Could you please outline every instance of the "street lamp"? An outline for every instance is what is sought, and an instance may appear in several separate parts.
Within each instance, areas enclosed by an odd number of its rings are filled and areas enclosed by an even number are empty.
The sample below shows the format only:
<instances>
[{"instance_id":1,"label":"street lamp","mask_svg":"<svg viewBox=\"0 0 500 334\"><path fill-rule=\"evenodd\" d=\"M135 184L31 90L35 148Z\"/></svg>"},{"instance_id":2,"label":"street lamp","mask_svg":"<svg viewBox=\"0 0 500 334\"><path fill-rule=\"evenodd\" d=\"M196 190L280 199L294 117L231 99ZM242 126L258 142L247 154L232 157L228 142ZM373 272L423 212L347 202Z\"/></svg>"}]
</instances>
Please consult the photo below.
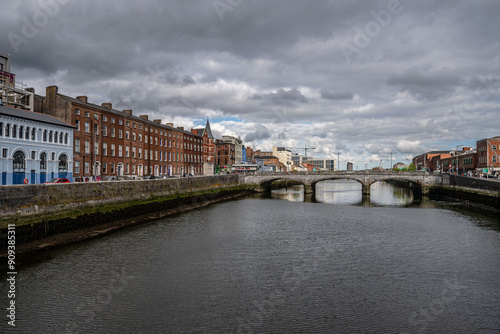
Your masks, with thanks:
<instances>
[{"instance_id":1,"label":"street lamp","mask_svg":"<svg viewBox=\"0 0 500 334\"><path fill-rule=\"evenodd\" d=\"M457 145L456 147L456 151L455 155L456 159L455 158L456 162L456 175L458 175L458 160L459 162L458 157L458 148L463 146L465 145Z\"/></svg>"}]
</instances>

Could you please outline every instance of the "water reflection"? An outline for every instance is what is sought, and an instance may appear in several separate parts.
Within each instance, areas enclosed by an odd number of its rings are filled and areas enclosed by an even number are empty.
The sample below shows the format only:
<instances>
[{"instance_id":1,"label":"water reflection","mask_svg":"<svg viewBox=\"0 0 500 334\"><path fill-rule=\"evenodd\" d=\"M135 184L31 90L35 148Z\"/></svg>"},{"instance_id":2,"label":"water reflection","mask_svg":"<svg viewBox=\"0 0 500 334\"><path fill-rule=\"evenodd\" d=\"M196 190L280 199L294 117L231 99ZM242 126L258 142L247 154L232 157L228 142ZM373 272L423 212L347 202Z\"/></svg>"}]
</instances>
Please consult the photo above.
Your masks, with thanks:
<instances>
[{"instance_id":1,"label":"water reflection","mask_svg":"<svg viewBox=\"0 0 500 334\"><path fill-rule=\"evenodd\" d=\"M317 202L333 204L360 205L363 203L362 186L359 182L350 180L337 180L333 181L324 181L317 183L316 188L316 200Z\"/></svg>"},{"instance_id":2,"label":"water reflection","mask_svg":"<svg viewBox=\"0 0 500 334\"><path fill-rule=\"evenodd\" d=\"M406 206L414 204L415 197L413 191L408 187L399 186L384 182L377 182L371 185L370 193L371 191L370 200L371 204L375 205L394 206Z\"/></svg>"},{"instance_id":3,"label":"water reflection","mask_svg":"<svg viewBox=\"0 0 500 334\"><path fill-rule=\"evenodd\" d=\"M343 205L384 206L412 206L420 203L419 197L415 196L411 188L395 184L383 182L376 182L371 187L371 192L370 196L362 196L362 187L359 182L351 180L331 180L317 183L314 199L304 194L304 185L297 185L271 191L271 198L276 199L284 199L289 201L298 202L308 201L332 204Z\"/></svg>"},{"instance_id":4,"label":"water reflection","mask_svg":"<svg viewBox=\"0 0 500 334\"><path fill-rule=\"evenodd\" d=\"M271 191L271 198L276 199L283 199L294 202L303 202L305 198L304 191L304 186L302 185L296 185L285 188L283 188Z\"/></svg>"}]
</instances>

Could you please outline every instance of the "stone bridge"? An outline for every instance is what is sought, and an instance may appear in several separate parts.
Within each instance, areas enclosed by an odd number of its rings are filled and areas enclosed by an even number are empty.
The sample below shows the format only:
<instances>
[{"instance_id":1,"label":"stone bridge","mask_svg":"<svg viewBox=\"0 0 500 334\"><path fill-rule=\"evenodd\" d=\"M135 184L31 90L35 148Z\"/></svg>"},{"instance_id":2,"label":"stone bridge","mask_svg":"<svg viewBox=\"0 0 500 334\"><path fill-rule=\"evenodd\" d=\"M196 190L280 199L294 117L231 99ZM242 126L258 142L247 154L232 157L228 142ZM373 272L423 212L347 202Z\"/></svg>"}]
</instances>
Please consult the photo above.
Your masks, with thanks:
<instances>
[{"instance_id":1,"label":"stone bridge","mask_svg":"<svg viewBox=\"0 0 500 334\"><path fill-rule=\"evenodd\" d=\"M303 184L306 193L314 193L315 189L316 183L322 181L343 179L354 180L360 182L362 186L362 191L363 195L369 195L371 186L374 182L392 180L406 181L418 186L422 191L423 194L427 193L429 187L442 185L447 182L441 174L430 174L422 172L400 172L384 171L380 172L366 171L360 171L358 172L304 172L282 173L267 173L248 175L244 176L244 183L248 185L253 185L257 191L270 191L272 182L289 180Z\"/></svg>"}]
</instances>

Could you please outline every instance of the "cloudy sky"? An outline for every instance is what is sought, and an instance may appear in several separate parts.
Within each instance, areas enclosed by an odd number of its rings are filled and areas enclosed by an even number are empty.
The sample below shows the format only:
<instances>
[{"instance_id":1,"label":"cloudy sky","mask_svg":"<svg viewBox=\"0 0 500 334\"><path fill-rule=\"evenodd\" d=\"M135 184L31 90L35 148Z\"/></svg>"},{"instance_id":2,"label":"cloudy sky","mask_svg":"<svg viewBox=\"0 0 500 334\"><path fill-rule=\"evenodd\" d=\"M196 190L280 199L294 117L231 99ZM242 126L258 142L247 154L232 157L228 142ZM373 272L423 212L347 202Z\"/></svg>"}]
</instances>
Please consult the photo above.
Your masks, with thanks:
<instances>
[{"instance_id":1,"label":"cloudy sky","mask_svg":"<svg viewBox=\"0 0 500 334\"><path fill-rule=\"evenodd\" d=\"M204 124L207 116L217 137L223 134L241 136L246 145L257 149L270 150L272 146L315 147L314 156L336 158L339 153L342 168L347 161L355 162L357 168L390 165L390 152L394 161L408 161L416 154L433 149L455 149L457 145L475 146L475 140L500 134L500 1L437 1L385 0L381 1L273 0L105 0L21 0L2 2L2 19L0 23L0 52L11 54L11 72L43 96L47 85L57 85L61 93L71 96L87 95L92 103L112 102L116 109L133 109L135 114L144 114L190 128Z\"/></svg>"}]
</instances>

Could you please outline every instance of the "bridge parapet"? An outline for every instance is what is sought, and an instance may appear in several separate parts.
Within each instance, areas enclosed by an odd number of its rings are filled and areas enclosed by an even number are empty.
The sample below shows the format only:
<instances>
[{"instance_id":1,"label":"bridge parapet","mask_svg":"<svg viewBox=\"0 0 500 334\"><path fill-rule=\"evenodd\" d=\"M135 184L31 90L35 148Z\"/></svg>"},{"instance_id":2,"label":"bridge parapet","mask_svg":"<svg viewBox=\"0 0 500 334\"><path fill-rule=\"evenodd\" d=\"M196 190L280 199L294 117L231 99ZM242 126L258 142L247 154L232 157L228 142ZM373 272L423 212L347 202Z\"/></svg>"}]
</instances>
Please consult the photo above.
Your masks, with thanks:
<instances>
[{"instance_id":1,"label":"bridge parapet","mask_svg":"<svg viewBox=\"0 0 500 334\"><path fill-rule=\"evenodd\" d=\"M305 187L306 191L314 191L316 183L329 180L344 179L354 180L362 183L363 195L369 195L370 191L370 186L374 183L379 181L394 180L406 181L419 185L424 193L429 187L443 184L443 175L439 174L433 174L418 172L393 172L389 171L383 172L378 172L358 171L356 172L312 172L290 173L266 173L250 175L245 175L244 180L245 184L249 185L253 185L260 188L260 190L269 190L272 182L280 180L290 180L302 183Z\"/></svg>"}]
</instances>

